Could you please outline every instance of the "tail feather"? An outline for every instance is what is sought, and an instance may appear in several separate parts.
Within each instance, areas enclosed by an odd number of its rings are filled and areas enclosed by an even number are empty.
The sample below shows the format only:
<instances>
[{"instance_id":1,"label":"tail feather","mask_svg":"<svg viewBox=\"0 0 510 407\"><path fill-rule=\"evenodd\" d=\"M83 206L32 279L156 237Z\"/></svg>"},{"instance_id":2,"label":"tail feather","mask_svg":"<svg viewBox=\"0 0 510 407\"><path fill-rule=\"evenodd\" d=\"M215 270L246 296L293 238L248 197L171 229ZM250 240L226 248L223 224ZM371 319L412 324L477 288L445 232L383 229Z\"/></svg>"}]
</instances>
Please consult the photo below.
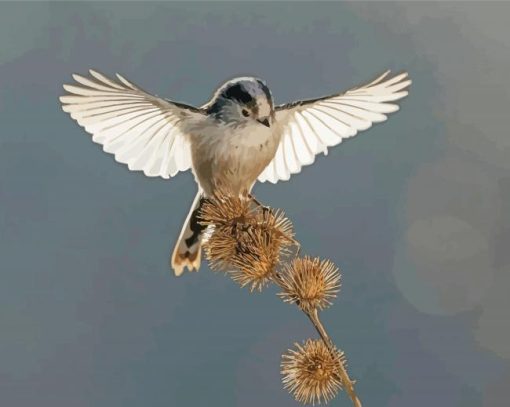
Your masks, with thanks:
<instances>
[{"instance_id":1,"label":"tail feather","mask_svg":"<svg viewBox=\"0 0 510 407\"><path fill-rule=\"evenodd\" d=\"M202 196L201 192L199 191L194 200L192 206L181 231L180 235L173 252L171 260L171 264L176 276L180 276L187 267L190 271L199 270L201 259L201 243L203 227L198 222L197 218Z\"/></svg>"}]
</instances>

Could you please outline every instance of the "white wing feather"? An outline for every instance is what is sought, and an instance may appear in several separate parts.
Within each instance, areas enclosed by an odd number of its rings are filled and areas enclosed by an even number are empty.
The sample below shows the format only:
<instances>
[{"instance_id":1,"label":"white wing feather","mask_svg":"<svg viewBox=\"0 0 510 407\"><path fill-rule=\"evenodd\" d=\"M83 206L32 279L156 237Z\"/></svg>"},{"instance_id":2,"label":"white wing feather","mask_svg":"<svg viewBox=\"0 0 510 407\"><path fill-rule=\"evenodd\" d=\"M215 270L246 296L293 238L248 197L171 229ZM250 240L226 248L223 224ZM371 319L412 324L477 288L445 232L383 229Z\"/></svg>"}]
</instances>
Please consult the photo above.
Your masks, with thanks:
<instances>
[{"instance_id":1,"label":"white wing feather","mask_svg":"<svg viewBox=\"0 0 510 407\"><path fill-rule=\"evenodd\" d=\"M118 74L117 75L119 82L113 80L96 71L90 70L90 79L76 74L72 77L78 84L62 85L69 94L60 97L62 108L92 136L93 141L102 145L105 152L114 154L116 161L127 164L130 170L141 170L148 176L159 176L166 178L173 176L179 171L185 171L191 167L191 156L187 138L180 125L182 121L201 113L193 107L179 104L151 95Z\"/></svg>"},{"instance_id":2,"label":"white wing feather","mask_svg":"<svg viewBox=\"0 0 510 407\"><path fill-rule=\"evenodd\" d=\"M368 84L352 89L344 93L316 99L296 102L275 107L275 118L277 125L281 126L282 135L280 143L274 158L259 176L258 180L262 182L268 181L274 183L280 180L288 180L292 174L300 173L302 166L313 163L317 154L322 153L327 154L327 149L340 143L345 139L371 127L373 123L384 122L387 118L387 114L395 112L399 109L398 105L391 103L408 95L407 87L411 84L407 73L403 73L386 80L389 70L383 74Z\"/></svg>"}]
</instances>

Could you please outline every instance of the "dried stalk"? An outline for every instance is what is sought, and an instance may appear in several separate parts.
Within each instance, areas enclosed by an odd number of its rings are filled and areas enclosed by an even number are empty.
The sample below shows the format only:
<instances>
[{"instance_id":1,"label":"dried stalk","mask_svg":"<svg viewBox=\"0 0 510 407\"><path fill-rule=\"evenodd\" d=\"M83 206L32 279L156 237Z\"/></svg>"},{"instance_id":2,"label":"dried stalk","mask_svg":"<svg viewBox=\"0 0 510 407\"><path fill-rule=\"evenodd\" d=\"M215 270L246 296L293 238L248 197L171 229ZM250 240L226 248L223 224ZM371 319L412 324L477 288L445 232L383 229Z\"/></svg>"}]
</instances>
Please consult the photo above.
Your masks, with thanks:
<instances>
[{"instance_id":1,"label":"dried stalk","mask_svg":"<svg viewBox=\"0 0 510 407\"><path fill-rule=\"evenodd\" d=\"M310 313L305 313L308 317L316 329L319 334L331 353L334 354L335 348L332 341L326 331L319 318L317 310L316 309ZM343 364L339 363L341 380L345 388L355 407L362 407L361 401L359 399L354 389L354 382L350 378Z\"/></svg>"},{"instance_id":2,"label":"dried stalk","mask_svg":"<svg viewBox=\"0 0 510 407\"><path fill-rule=\"evenodd\" d=\"M321 343L322 351L310 342L302 347L298 344L298 351L290 351L288 359L296 361L297 367L291 365L286 381L297 400L307 403L327 401L343 386L355 407L363 406L354 389L354 383L348 375L341 353L335 346L319 318L319 311L331 304L330 299L335 296L340 286L340 274L331 262L307 257L299 258L300 244L295 240L292 225L282 212L276 211L264 206L252 196L248 196L248 201L244 198L222 193L206 202L202 208L201 223L204 227L211 226L215 228L204 247L212 269L224 271L242 286L249 286L251 291L260 290L268 283L273 282L283 290L279 295L286 302L295 303L307 315L321 338L314 343ZM312 358L310 367L299 366L301 356ZM283 262L283 256L287 262L291 258L296 259L291 263L287 263L283 269L279 269ZM306 376L293 376L292 368ZM259 213L248 204L250 200L258 207ZM328 373L331 380L326 382ZM338 370L334 367L338 363ZM291 247L296 249L294 253Z\"/></svg>"}]
</instances>

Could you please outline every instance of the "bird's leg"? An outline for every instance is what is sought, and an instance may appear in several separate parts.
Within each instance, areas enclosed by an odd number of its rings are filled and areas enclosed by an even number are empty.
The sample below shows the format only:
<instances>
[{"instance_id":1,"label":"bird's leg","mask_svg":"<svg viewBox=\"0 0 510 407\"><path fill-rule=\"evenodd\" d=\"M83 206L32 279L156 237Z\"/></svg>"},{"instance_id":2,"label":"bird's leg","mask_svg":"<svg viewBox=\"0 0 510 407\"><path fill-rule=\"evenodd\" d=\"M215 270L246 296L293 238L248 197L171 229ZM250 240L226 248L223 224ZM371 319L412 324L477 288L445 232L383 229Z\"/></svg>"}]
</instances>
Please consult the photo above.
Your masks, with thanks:
<instances>
[{"instance_id":1,"label":"bird's leg","mask_svg":"<svg viewBox=\"0 0 510 407\"><path fill-rule=\"evenodd\" d=\"M247 193L248 198L252 200L257 206L263 207L265 206L261 204L254 196L255 195L253 195L249 193L248 195Z\"/></svg>"},{"instance_id":2,"label":"bird's leg","mask_svg":"<svg viewBox=\"0 0 510 407\"><path fill-rule=\"evenodd\" d=\"M254 203L261 209L262 209L264 215L269 212L273 213L270 207L264 205L257 200L253 195L249 193L248 195L247 195L249 199L251 199L253 203Z\"/></svg>"}]
</instances>

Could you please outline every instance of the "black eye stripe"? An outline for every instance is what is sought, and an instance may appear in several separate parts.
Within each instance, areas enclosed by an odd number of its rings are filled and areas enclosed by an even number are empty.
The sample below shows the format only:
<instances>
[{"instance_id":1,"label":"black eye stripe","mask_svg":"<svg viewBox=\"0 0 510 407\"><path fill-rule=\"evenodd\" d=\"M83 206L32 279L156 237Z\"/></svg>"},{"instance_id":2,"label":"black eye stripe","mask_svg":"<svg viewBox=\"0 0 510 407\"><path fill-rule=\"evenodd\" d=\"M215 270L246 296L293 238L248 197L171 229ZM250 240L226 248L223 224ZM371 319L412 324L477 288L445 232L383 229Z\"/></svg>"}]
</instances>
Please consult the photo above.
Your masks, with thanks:
<instances>
[{"instance_id":1,"label":"black eye stripe","mask_svg":"<svg viewBox=\"0 0 510 407\"><path fill-rule=\"evenodd\" d=\"M241 84L235 84L224 91L223 96L228 99L235 100L236 100L244 104L247 104L253 101L253 99L251 95L247 92Z\"/></svg>"}]
</instances>

